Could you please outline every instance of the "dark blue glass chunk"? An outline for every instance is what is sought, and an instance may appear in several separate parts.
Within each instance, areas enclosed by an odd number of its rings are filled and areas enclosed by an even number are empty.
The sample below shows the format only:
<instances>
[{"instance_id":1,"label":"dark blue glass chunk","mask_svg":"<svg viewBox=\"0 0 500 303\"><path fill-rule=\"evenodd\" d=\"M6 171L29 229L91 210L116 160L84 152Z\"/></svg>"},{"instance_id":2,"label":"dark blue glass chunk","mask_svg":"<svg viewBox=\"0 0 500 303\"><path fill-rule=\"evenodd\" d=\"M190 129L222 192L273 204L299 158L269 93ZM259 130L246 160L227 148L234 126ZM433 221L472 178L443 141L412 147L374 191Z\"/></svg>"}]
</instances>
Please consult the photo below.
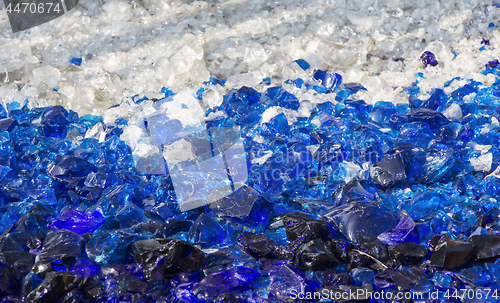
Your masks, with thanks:
<instances>
[{"instance_id":1,"label":"dark blue glass chunk","mask_svg":"<svg viewBox=\"0 0 500 303\"><path fill-rule=\"evenodd\" d=\"M58 106L49 107L43 114L42 119L40 123L43 125L67 125L71 122L69 121L70 117L69 113L63 107L58 105Z\"/></svg>"},{"instance_id":2,"label":"dark blue glass chunk","mask_svg":"<svg viewBox=\"0 0 500 303\"><path fill-rule=\"evenodd\" d=\"M202 281L196 284L193 289L194 294L206 298L211 297L215 297L223 293L228 292L236 288L244 287L257 279L261 275L253 269L241 266L237 266L227 270L218 272L207 275Z\"/></svg>"},{"instance_id":3,"label":"dark blue glass chunk","mask_svg":"<svg viewBox=\"0 0 500 303\"><path fill-rule=\"evenodd\" d=\"M328 235L328 230L324 222L317 217L315 215L301 212L297 212L284 215L282 220L285 227L287 237L289 241L293 241L299 238L303 241L308 241L312 239L325 239Z\"/></svg>"},{"instance_id":4,"label":"dark blue glass chunk","mask_svg":"<svg viewBox=\"0 0 500 303\"><path fill-rule=\"evenodd\" d=\"M500 256L500 234L486 234L482 235L476 235L471 237L470 242L474 245L475 251L474 258L479 260L483 259L494 258Z\"/></svg>"},{"instance_id":5,"label":"dark blue glass chunk","mask_svg":"<svg viewBox=\"0 0 500 303\"><path fill-rule=\"evenodd\" d=\"M77 288L84 283L84 279L67 272L51 272L46 275L44 280L37 288L27 295L26 300L28 302L58 302L62 298L63 298L72 290Z\"/></svg>"},{"instance_id":6,"label":"dark blue glass chunk","mask_svg":"<svg viewBox=\"0 0 500 303\"><path fill-rule=\"evenodd\" d=\"M323 218L336 230L340 231L346 238L357 243L359 235L363 235L375 237L384 232L394 228L398 223L398 219L396 214L386 208L378 202L368 201L355 201L347 204L332 208Z\"/></svg>"},{"instance_id":7,"label":"dark blue glass chunk","mask_svg":"<svg viewBox=\"0 0 500 303\"><path fill-rule=\"evenodd\" d=\"M294 257L294 263L300 268L304 269L319 270L323 270L335 267L339 262L335 255L328 246L327 242L318 239L314 239L300 246L297 251Z\"/></svg>"},{"instance_id":8,"label":"dark blue glass chunk","mask_svg":"<svg viewBox=\"0 0 500 303\"><path fill-rule=\"evenodd\" d=\"M263 258L268 257L272 255L276 248L276 243L272 240L267 237L267 236L260 234L248 232L243 232L238 235L237 241L237 245L244 251L252 256L256 258Z\"/></svg>"},{"instance_id":9,"label":"dark blue glass chunk","mask_svg":"<svg viewBox=\"0 0 500 303\"><path fill-rule=\"evenodd\" d=\"M18 124L19 123L15 120L11 118L2 118L4 119L0 119L0 132L4 131L11 132Z\"/></svg>"},{"instance_id":10,"label":"dark blue glass chunk","mask_svg":"<svg viewBox=\"0 0 500 303\"><path fill-rule=\"evenodd\" d=\"M393 156L386 157L382 160L374 164L370 172L370 176L375 184L384 187L390 187L402 185L405 185L407 180L406 179L405 168L403 160L399 153L391 155Z\"/></svg>"},{"instance_id":11,"label":"dark blue glass chunk","mask_svg":"<svg viewBox=\"0 0 500 303\"><path fill-rule=\"evenodd\" d=\"M495 59L493 60L488 62L485 66L488 67L492 68L496 68L500 63L498 60L499 59Z\"/></svg>"},{"instance_id":12,"label":"dark blue glass chunk","mask_svg":"<svg viewBox=\"0 0 500 303\"><path fill-rule=\"evenodd\" d=\"M404 242L393 245L388 248L389 253L394 260L400 264L402 264L406 266L410 265L419 264L427 255L427 248L419 245L419 244L411 242Z\"/></svg>"},{"instance_id":13,"label":"dark blue glass chunk","mask_svg":"<svg viewBox=\"0 0 500 303\"><path fill-rule=\"evenodd\" d=\"M48 259L55 260L61 260L71 258L74 260L76 260L82 257L84 252L85 240L83 237L72 232L67 230L62 230L49 233L43 242L42 249L38 254L36 258L37 261Z\"/></svg>"},{"instance_id":14,"label":"dark blue glass chunk","mask_svg":"<svg viewBox=\"0 0 500 303\"><path fill-rule=\"evenodd\" d=\"M431 250L433 251L431 261L431 265L439 267L450 268L454 268L462 265L470 260L473 256L474 248L473 244L461 241L454 240L453 241L449 235L436 235L430 240L429 245Z\"/></svg>"},{"instance_id":15,"label":"dark blue glass chunk","mask_svg":"<svg viewBox=\"0 0 500 303\"><path fill-rule=\"evenodd\" d=\"M61 156L56 159L57 164L50 168L49 173L51 175L58 179L69 182L86 178L89 173L94 169L93 165L83 159L72 156Z\"/></svg>"},{"instance_id":16,"label":"dark blue glass chunk","mask_svg":"<svg viewBox=\"0 0 500 303\"><path fill-rule=\"evenodd\" d=\"M145 239L147 236L135 233L130 230L124 229L104 230L101 226L101 230L96 231L93 236L88 242L85 247L86 254L89 259L100 264L119 264L130 260L132 256L130 245L132 242Z\"/></svg>"},{"instance_id":17,"label":"dark blue glass chunk","mask_svg":"<svg viewBox=\"0 0 500 303\"><path fill-rule=\"evenodd\" d=\"M436 129L449 122L447 118L441 113L434 110L428 109L418 108L420 109L413 109L407 114L408 118L408 122L420 122L427 123L431 129Z\"/></svg>"},{"instance_id":18,"label":"dark blue glass chunk","mask_svg":"<svg viewBox=\"0 0 500 303\"><path fill-rule=\"evenodd\" d=\"M132 246L135 260L143 265L148 270L151 272L157 272L166 276L173 275L183 272L197 271L203 269L207 264L205 256L202 251L187 242L180 240L156 238L158 239L139 240L141 241L134 242Z\"/></svg>"},{"instance_id":19,"label":"dark blue glass chunk","mask_svg":"<svg viewBox=\"0 0 500 303\"><path fill-rule=\"evenodd\" d=\"M104 223L106 219L102 213L98 210L96 210L90 214L89 214L75 210L70 210L61 215L57 220L53 221L49 224L49 227L55 229L60 230L65 229L81 235L88 233L92 233Z\"/></svg>"},{"instance_id":20,"label":"dark blue glass chunk","mask_svg":"<svg viewBox=\"0 0 500 303\"><path fill-rule=\"evenodd\" d=\"M213 203L209 204L209 206L218 216L227 217L236 222L253 227L259 230L266 226L269 218L272 214L269 209L270 201L253 188L249 186L244 185L230 195L223 198Z\"/></svg>"},{"instance_id":21,"label":"dark blue glass chunk","mask_svg":"<svg viewBox=\"0 0 500 303\"><path fill-rule=\"evenodd\" d=\"M435 56L432 52L428 51L425 51L421 56L420 58L425 66L426 67L429 65L434 66L438 65L438 62Z\"/></svg>"}]
</instances>

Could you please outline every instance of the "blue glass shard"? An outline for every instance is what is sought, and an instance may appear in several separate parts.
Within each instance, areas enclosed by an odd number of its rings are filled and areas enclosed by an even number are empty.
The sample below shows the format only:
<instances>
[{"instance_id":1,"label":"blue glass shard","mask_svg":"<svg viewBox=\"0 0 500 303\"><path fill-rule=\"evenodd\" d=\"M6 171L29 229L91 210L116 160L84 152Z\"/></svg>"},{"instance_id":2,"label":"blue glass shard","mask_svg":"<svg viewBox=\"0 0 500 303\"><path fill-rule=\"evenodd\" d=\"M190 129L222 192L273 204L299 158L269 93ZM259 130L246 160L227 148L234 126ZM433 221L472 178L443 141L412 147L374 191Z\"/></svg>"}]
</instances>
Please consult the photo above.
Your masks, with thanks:
<instances>
[{"instance_id":1,"label":"blue glass shard","mask_svg":"<svg viewBox=\"0 0 500 303\"><path fill-rule=\"evenodd\" d=\"M404 164L403 160L400 154L394 154L394 155L387 157L373 165L371 170L370 175L374 183L383 187L390 187L402 185L404 186L407 181Z\"/></svg>"},{"instance_id":2,"label":"blue glass shard","mask_svg":"<svg viewBox=\"0 0 500 303\"><path fill-rule=\"evenodd\" d=\"M449 122L447 118L443 114L431 109L413 109L407 114L408 118L408 122L418 122L427 123L431 129L436 129Z\"/></svg>"},{"instance_id":3,"label":"blue glass shard","mask_svg":"<svg viewBox=\"0 0 500 303\"><path fill-rule=\"evenodd\" d=\"M1 103L0 106L0 119L8 118L7 117L7 111L3 105Z\"/></svg>"},{"instance_id":4,"label":"blue glass shard","mask_svg":"<svg viewBox=\"0 0 500 303\"><path fill-rule=\"evenodd\" d=\"M148 235L138 234L126 229L122 229L108 230L102 229L95 232L94 235L85 246L85 251L88 258L94 262L101 264L120 264L132 259L132 253L128 245L135 241L148 238Z\"/></svg>"},{"instance_id":5,"label":"blue glass shard","mask_svg":"<svg viewBox=\"0 0 500 303\"><path fill-rule=\"evenodd\" d=\"M165 96L166 97L174 96L176 94L171 90L170 89L170 88L163 87L161 90L161 91Z\"/></svg>"},{"instance_id":6,"label":"blue glass shard","mask_svg":"<svg viewBox=\"0 0 500 303\"><path fill-rule=\"evenodd\" d=\"M320 70L316 70L313 75L313 78L321 81L321 85L330 90L334 90L341 84L342 80L342 76L338 74Z\"/></svg>"},{"instance_id":7,"label":"blue glass shard","mask_svg":"<svg viewBox=\"0 0 500 303\"><path fill-rule=\"evenodd\" d=\"M11 132L18 124L19 123L15 120L11 118L3 118L5 119L0 119L0 132L7 131L7 132Z\"/></svg>"},{"instance_id":8,"label":"blue glass shard","mask_svg":"<svg viewBox=\"0 0 500 303\"><path fill-rule=\"evenodd\" d=\"M82 159L76 157L70 156L61 156L56 159L57 161L55 165L49 170L49 174L61 180L66 181L73 181L78 180L85 179L90 172L94 170L94 166L88 162Z\"/></svg>"},{"instance_id":9,"label":"blue glass shard","mask_svg":"<svg viewBox=\"0 0 500 303\"><path fill-rule=\"evenodd\" d=\"M100 268L98 265L91 261L86 259L80 259L74 264L70 267L69 271L75 275L79 277L85 278L88 277L92 277L98 274L100 270Z\"/></svg>"},{"instance_id":10,"label":"blue glass shard","mask_svg":"<svg viewBox=\"0 0 500 303\"><path fill-rule=\"evenodd\" d=\"M103 191L102 196L97 203L95 207L100 207L102 210L105 216L115 215L119 208L128 204L131 203L134 196L134 190L132 185L128 183L124 184L110 187Z\"/></svg>"},{"instance_id":11,"label":"blue glass shard","mask_svg":"<svg viewBox=\"0 0 500 303\"><path fill-rule=\"evenodd\" d=\"M347 204L332 208L324 217L328 224L336 230L341 232L349 241L358 242L358 236L362 235L376 237L382 233L395 228L398 223L397 215L377 202L367 201L355 201Z\"/></svg>"},{"instance_id":12,"label":"blue glass shard","mask_svg":"<svg viewBox=\"0 0 500 303\"><path fill-rule=\"evenodd\" d=\"M294 61L295 62L305 71L309 69L310 68L310 64L306 61L303 59L299 59Z\"/></svg>"},{"instance_id":13,"label":"blue glass shard","mask_svg":"<svg viewBox=\"0 0 500 303\"><path fill-rule=\"evenodd\" d=\"M432 52L428 51L425 51L421 56L420 58L421 60L425 66L426 67L429 65L434 66L438 65L438 62L435 56Z\"/></svg>"},{"instance_id":14,"label":"blue glass shard","mask_svg":"<svg viewBox=\"0 0 500 303\"><path fill-rule=\"evenodd\" d=\"M271 78L267 77L266 78L265 77L261 83L267 85L271 85Z\"/></svg>"},{"instance_id":15,"label":"blue glass shard","mask_svg":"<svg viewBox=\"0 0 500 303\"><path fill-rule=\"evenodd\" d=\"M229 241L228 234L220 225L220 224L206 214L200 214L197 219L191 228L189 232L188 237L191 242L195 244L199 244L203 247L208 247L220 244L224 244Z\"/></svg>"},{"instance_id":16,"label":"blue glass shard","mask_svg":"<svg viewBox=\"0 0 500 303\"><path fill-rule=\"evenodd\" d=\"M270 201L253 188L245 185L230 195L223 198L213 203L209 204L209 206L217 215L230 218L236 222L261 230L267 225L268 220L272 214L270 211L269 206Z\"/></svg>"},{"instance_id":17,"label":"blue glass shard","mask_svg":"<svg viewBox=\"0 0 500 303\"><path fill-rule=\"evenodd\" d=\"M488 62L485 66L491 68L496 68L500 63L497 59L495 59L493 60Z\"/></svg>"},{"instance_id":18,"label":"blue glass shard","mask_svg":"<svg viewBox=\"0 0 500 303\"><path fill-rule=\"evenodd\" d=\"M394 244L405 242L407 237L414 229L416 225L411 216L405 215L400 218L398 223L394 229L381 233L377 237L380 241L388 245L396 245Z\"/></svg>"},{"instance_id":19,"label":"blue glass shard","mask_svg":"<svg viewBox=\"0 0 500 303\"><path fill-rule=\"evenodd\" d=\"M90 214L85 213L75 210L71 210L64 213L56 220L51 222L48 227L59 230L63 229L71 231L77 234L82 235L86 233L93 233L101 225L105 222L105 218L101 211L98 209Z\"/></svg>"},{"instance_id":20,"label":"blue glass shard","mask_svg":"<svg viewBox=\"0 0 500 303\"><path fill-rule=\"evenodd\" d=\"M209 81L202 83L205 85L210 85L208 84L215 85L219 85L223 87L225 86L226 82L226 80L224 79L219 79L212 77L210 77Z\"/></svg>"},{"instance_id":21,"label":"blue glass shard","mask_svg":"<svg viewBox=\"0 0 500 303\"><path fill-rule=\"evenodd\" d=\"M447 100L447 96L443 89L432 89L431 94L431 95L428 99L423 102L421 106L432 110L436 110L441 106L445 105L445 103Z\"/></svg>"},{"instance_id":22,"label":"blue glass shard","mask_svg":"<svg viewBox=\"0 0 500 303\"><path fill-rule=\"evenodd\" d=\"M71 258L78 259L82 257L84 253L85 241L83 237L72 232L67 230L60 230L49 233L43 242L42 250L37 254L36 259L37 262L41 260L49 259L54 260L61 260Z\"/></svg>"},{"instance_id":23,"label":"blue glass shard","mask_svg":"<svg viewBox=\"0 0 500 303\"><path fill-rule=\"evenodd\" d=\"M193 291L196 295L206 298L211 297L215 297L223 293L228 292L236 288L240 288L246 286L256 280L261 275L253 269L241 266L237 266L227 270L218 272L207 275L201 282L195 284Z\"/></svg>"},{"instance_id":24,"label":"blue glass shard","mask_svg":"<svg viewBox=\"0 0 500 303\"><path fill-rule=\"evenodd\" d=\"M74 65L79 66L81 66L83 60L82 59L82 58L73 57L69 62Z\"/></svg>"},{"instance_id":25,"label":"blue glass shard","mask_svg":"<svg viewBox=\"0 0 500 303\"><path fill-rule=\"evenodd\" d=\"M42 119L40 123L43 125L66 125L70 123L70 116L68 112L63 107L58 105L58 106L49 107L43 114Z\"/></svg>"},{"instance_id":26,"label":"blue glass shard","mask_svg":"<svg viewBox=\"0 0 500 303\"><path fill-rule=\"evenodd\" d=\"M274 275L272 276L271 281L267 289L269 295L269 299L274 300L280 300L280 298L288 298L293 297L294 292L295 294L303 293L312 293L316 290L316 286L313 281L298 269L294 266L290 264L284 264L286 265L281 265Z\"/></svg>"}]
</instances>

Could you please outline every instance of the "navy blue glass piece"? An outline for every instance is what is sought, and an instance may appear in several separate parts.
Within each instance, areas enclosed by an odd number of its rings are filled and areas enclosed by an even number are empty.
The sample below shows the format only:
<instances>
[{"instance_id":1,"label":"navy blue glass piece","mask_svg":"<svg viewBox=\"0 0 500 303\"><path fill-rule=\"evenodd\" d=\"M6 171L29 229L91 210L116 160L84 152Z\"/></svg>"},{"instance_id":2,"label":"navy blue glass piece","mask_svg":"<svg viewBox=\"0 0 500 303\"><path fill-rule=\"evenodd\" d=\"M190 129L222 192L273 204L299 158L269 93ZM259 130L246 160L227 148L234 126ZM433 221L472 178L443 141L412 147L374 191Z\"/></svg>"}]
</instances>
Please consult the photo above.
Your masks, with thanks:
<instances>
[{"instance_id":1,"label":"navy blue glass piece","mask_svg":"<svg viewBox=\"0 0 500 303\"><path fill-rule=\"evenodd\" d=\"M408 118L408 122L420 122L427 123L432 129L436 129L449 122L447 118L443 114L431 109L413 109L407 114Z\"/></svg>"},{"instance_id":2,"label":"navy blue glass piece","mask_svg":"<svg viewBox=\"0 0 500 303\"><path fill-rule=\"evenodd\" d=\"M42 119L40 123L43 125L66 125L70 123L70 114L63 107L58 105L58 106L49 107L43 114Z\"/></svg>"},{"instance_id":3,"label":"navy blue glass piece","mask_svg":"<svg viewBox=\"0 0 500 303\"><path fill-rule=\"evenodd\" d=\"M2 118L4 119L0 119L0 132L7 131L7 132L11 132L18 124L18 123L15 119L9 118Z\"/></svg>"},{"instance_id":4,"label":"navy blue glass piece","mask_svg":"<svg viewBox=\"0 0 500 303\"><path fill-rule=\"evenodd\" d=\"M82 159L76 157L70 156L62 156L57 158L56 164L49 170L49 174L59 179L66 181L71 181L78 180L86 178L89 173L94 169L94 166L88 162Z\"/></svg>"},{"instance_id":5,"label":"navy blue glass piece","mask_svg":"<svg viewBox=\"0 0 500 303\"><path fill-rule=\"evenodd\" d=\"M206 258L203 252L189 243L181 240L165 239L155 239L141 240L133 243L132 247L135 260L140 263L151 272L157 271L161 274L168 276L172 276L184 272L197 271L203 269L207 264Z\"/></svg>"},{"instance_id":6,"label":"navy blue glass piece","mask_svg":"<svg viewBox=\"0 0 500 303\"><path fill-rule=\"evenodd\" d=\"M82 257L84 252L85 240L83 237L72 232L67 230L60 230L49 233L43 242L42 249L37 255L36 260L38 261L47 259L56 260L68 260L68 258L78 259Z\"/></svg>"},{"instance_id":7,"label":"navy blue glass piece","mask_svg":"<svg viewBox=\"0 0 500 303\"><path fill-rule=\"evenodd\" d=\"M435 55L431 52L429 51L425 51L421 56L420 58L423 63L425 66L426 67L429 65L434 66L438 65L438 62Z\"/></svg>"},{"instance_id":8,"label":"navy blue glass piece","mask_svg":"<svg viewBox=\"0 0 500 303\"><path fill-rule=\"evenodd\" d=\"M377 202L363 201L355 201L344 205L333 208L324 216L325 221L336 230L340 231L346 238L353 242L357 242L360 235L376 237L382 233L392 229L396 227L398 223L397 215Z\"/></svg>"},{"instance_id":9,"label":"navy blue glass piece","mask_svg":"<svg viewBox=\"0 0 500 303\"><path fill-rule=\"evenodd\" d=\"M49 227L55 229L59 230L63 229L68 230L81 235L87 233L92 233L101 225L105 222L105 218L103 214L98 210L96 210L90 214L85 213L75 210L71 210L61 215L57 220L53 221L49 224Z\"/></svg>"},{"instance_id":10,"label":"navy blue glass piece","mask_svg":"<svg viewBox=\"0 0 500 303\"><path fill-rule=\"evenodd\" d=\"M209 204L209 206L217 215L227 217L239 223L253 227L259 230L263 229L267 224L268 220L272 215L269 207L270 201L253 188L245 185L241 187L230 195L223 198L213 203Z\"/></svg>"}]
</instances>

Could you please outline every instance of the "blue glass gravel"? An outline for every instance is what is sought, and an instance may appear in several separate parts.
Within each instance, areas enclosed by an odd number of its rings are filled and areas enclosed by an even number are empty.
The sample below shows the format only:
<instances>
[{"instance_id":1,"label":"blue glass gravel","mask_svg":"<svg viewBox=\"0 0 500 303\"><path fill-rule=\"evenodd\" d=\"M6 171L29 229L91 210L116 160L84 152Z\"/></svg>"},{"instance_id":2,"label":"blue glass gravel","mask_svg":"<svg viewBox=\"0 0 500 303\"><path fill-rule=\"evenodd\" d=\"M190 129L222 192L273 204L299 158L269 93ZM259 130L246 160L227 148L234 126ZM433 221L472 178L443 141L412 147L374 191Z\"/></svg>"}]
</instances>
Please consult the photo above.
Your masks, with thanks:
<instances>
[{"instance_id":1,"label":"blue glass gravel","mask_svg":"<svg viewBox=\"0 0 500 303\"><path fill-rule=\"evenodd\" d=\"M411 96L405 105L380 101L372 105L353 96L365 87L356 83L342 83L341 74L312 69L310 79L290 79L277 86L240 87L229 90L220 106L207 112L222 111L226 113L206 122L212 140L197 137L179 121L160 114L151 116L138 122L153 145L161 150L185 134L196 143L192 151L199 158L221 155L239 156L227 146L242 138L246 168L229 161L227 171L248 169L248 179L230 194L197 208L181 211L168 161L160 154L144 158L133 155L130 147L120 138L130 121L122 117L106 125L101 117L79 115L60 106L30 109L19 102L0 107L0 226L3 232L0 241L0 295L14 302L122 302L278 302L284 299L295 303L294 294L326 290L336 293L365 289L379 292L400 291L438 295L443 303L447 292L471 289L498 289L500 285L500 204L495 197L500 193L498 134L493 117L498 120L500 90L498 80L490 87L472 80L456 78L430 91L429 98L423 99L418 80L404 90ZM290 119L290 113L301 107L301 92L335 95L335 100L314 105L309 116ZM160 108L161 104L173 101L174 91L163 87L164 98L157 100L135 97L135 102ZM101 140L85 137L87 130L102 122L104 132ZM199 89L198 99L213 85L224 86L225 80L212 78ZM498 60L492 59L482 72L497 75ZM281 110L262 124L262 114L272 106ZM434 55L425 52L421 59L425 65L438 65ZM450 106L460 106L463 118L448 116ZM456 80L467 80L452 92L445 90ZM305 60L296 60L297 64L306 71L312 68ZM201 174L198 179L210 183L209 177ZM225 127L233 131L217 132Z\"/></svg>"}]
</instances>

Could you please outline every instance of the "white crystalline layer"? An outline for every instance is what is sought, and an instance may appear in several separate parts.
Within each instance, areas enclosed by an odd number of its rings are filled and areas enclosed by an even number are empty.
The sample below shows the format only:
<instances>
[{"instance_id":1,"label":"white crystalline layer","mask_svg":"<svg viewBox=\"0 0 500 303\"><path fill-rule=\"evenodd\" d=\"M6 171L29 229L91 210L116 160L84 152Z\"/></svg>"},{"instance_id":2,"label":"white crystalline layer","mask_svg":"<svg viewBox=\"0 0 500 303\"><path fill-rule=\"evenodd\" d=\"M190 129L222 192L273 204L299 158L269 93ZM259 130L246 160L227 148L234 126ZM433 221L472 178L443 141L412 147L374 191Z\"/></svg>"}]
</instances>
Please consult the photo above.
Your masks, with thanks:
<instances>
[{"instance_id":1,"label":"white crystalline layer","mask_svg":"<svg viewBox=\"0 0 500 303\"><path fill-rule=\"evenodd\" d=\"M492 153L487 153L476 158L472 158L471 157L470 162L473 167L475 171L482 171L487 172L491 170L492 163L493 157Z\"/></svg>"},{"instance_id":2,"label":"white crystalline layer","mask_svg":"<svg viewBox=\"0 0 500 303\"><path fill-rule=\"evenodd\" d=\"M0 17L0 73L10 74L7 84L17 83L8 89L16 92L16 96L0 92L0 96L20 102L28 97L32 105L62 104L82 114L90 113L101 114L109 107L137 94L157 98L161 87L171 87L176 91L186 90L192 84L197 87L211 76L228 79L228 89L245 85L255 87L266 77L276 79L309 75L310 71L303 72L293 61L302 58L309 62L313 68L327 69L341 73L345 82L361 82L368 90L357 93L356 97L372 104L378 101L407 102L406 92L394 88L411 86L417 72L423 72L424 78L418 78L423 97L433 88L455 77L480 80L479 71L496 56L494 46L500 44L500 33L495 28L488 28L488 24L500 17L500 10L487 1L395 1L383 2L359 0L346 1L270 1L266 0L244 1L221 1L216 4L209 1L185 1L177 0L113 1L83 1L69 13L50 22L17 34L12 34L5 12ZM438 66L424 68L419 58L424 50L433 51L439 60ZM71 57L83 57L82 67L68 65ZM492 47L486 46L484 51L478 51L482 37L490 39ZM214 93L209 99L210 106L221 101ZM494 80L490 74L481 83L490 85ZM303 96L299 99L318 103L313 96L307 99Z\"/></svg>"}]
</instances>

